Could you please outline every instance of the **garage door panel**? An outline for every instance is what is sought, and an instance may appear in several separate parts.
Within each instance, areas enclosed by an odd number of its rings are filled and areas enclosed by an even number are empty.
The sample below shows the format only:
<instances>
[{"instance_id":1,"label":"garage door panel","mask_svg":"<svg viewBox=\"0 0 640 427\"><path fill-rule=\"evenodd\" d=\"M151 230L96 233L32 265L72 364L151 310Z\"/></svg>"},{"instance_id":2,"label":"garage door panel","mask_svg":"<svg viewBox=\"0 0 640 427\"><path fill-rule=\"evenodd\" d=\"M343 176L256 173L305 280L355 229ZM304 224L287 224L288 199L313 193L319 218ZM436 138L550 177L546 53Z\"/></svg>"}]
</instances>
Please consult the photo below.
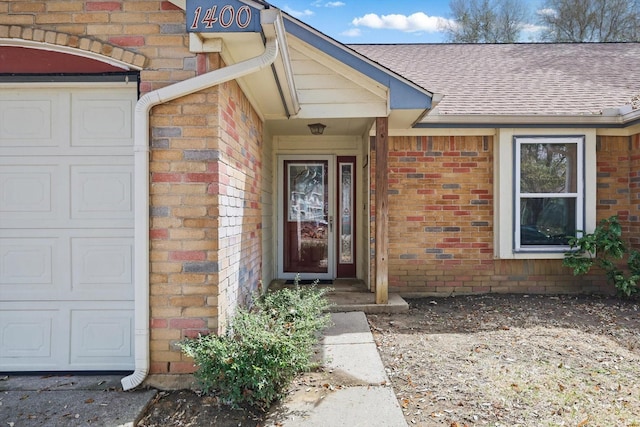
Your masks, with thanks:
<instances>
[{"instance_id":1,"label":"garage door panel","mask_svg":"<svg viewBox=\"0 0 640 427\"><path fill-rule=\"evenodd\" d=\"M109 295L111 299L133 299L133 238L121 238L104 237L100 238L72 238L72 261L73 293L77 295L83 293L90 293L94 295L105 294Z\"/></svg>"},{"instance_id":2,"label":"garage door panel","mask_svg":"<svg viewBox=\"0 0 640 427\"><path fill-rule=\"evenodd\" d=\"M78 93L73 95L72 101L73 121L72 146L81 147L86 146L101 147L133 146L133 111L136 100L132 95L129 99L123 99L121 95L103 91L88 93Z\"/></svg>"},{"instance_id":3,"label":"garage door panel","mask_svg":"<svg viewBox=\"0 0 640 427\"><path fill-rule=\"evenodd\" d=\"M22 165L12 166L0 165L0 220L11 219L54 219L59 218L60 213L55 211L59 206L56 191L63 191L60 176L63 172L59 166L47 164L41 165Z\"/></svg>"},{"instance_id":4,"label":"garage door panel","mask_svg":"<svg viewBox=\"0 0 640 427\"><path fill-rule=\"evenodd\" d=\"M51 229L49 230L14 230L2 233L8 236L0 239L0 294L4 300L25 301L37 299L41 301L54 301L60 299L72 301L93 300L110 300L129 301L133 299L133 233L130 229L107 230L67 230Z\"/></svg>"},{"instance_id":5,"label":"garage door panel","mask_svg":"<svg viewBox=\"0 0 640 427\"><path fill-rule=\"evenodd\" d=\"M39 228L85 228L132 227L134 215L133 208L133 166L131 156L59 156L44 158L0 158L0 228L23 228L25 221L36 220ZM56 164L49 164L54 159Z\"/></svg>"},{"instance_id":6,"label":"garage door panel","mask_svg":"<svg viewBox=\"0 0 640 427\"><path fill-rule=\"evenodd\" d=\"M0 366L2 370L27 371L72 370L131 370L134 353L133 336L134 311L132 302L58 301L56 302L28 302L14 303L0 302Z\"/></svg>"},{"instance_id":7,"label":"garage door panel","mask_svg":"<svg viewBox=\"0 0 640 427\"><path fill-rule=\"evenodd\" d=\"M89 368L109 363L113 369L124 363L128 363L133 354L133 312L129 310L106 310L72 310L71 315L72 325L70 363L74 365Z\"/></svg>"},{"instance_id":8,"label":"garage door panel","mask_svg":"<svg viewBox=\"0 0 640 427\"><path fill-rule=\"evenodd\" d=\"M72 211L71 215L72 219L133 219L133 165L122 165L112 164L110 165L94 165L90 166L78 165L71 166L72 196Z\"/></svg>"},{"instance_id":9,"label":"garage door panel","mask_svg":"<svg viewBox=\"0 0 640 427\"><path fill-rule=\"evenodd\" d=\"M56 368L56 362L60 357L62 349L59 340L64 340L68 332L64 330L65 321L63 312L57 308L25 307L6 308L0 303L0 366L10 368L16 368L20 370L48 370Z\"/></svg>"},{"instance_id":10,"label":"garage door panel","mask_svg":"<svg viewBox=\"0 0 640 427\"><path fill-rule=\"evenodd\" d=\"M29 239L25 238L15 239L0 238L0 284L5 296L9 291L5 286L11 285L20 286L23 290L27 288L37 292L42 292L44 287L53 288L53 256L56 251L57 243L55 239Z\"/></svg>"},{"instance_id":11,"label":"garage door panel","mask_svg":"<svg viewBox=\"0 0 640 427\"><path fill-rule=\"evenodd\" d=\"M69 145L70 135L69 125L70 119L70 98L67 93L56 91L37 91L25 89L23 90L3 90L0 94L0 147L60 147Z\"/></svg>"},{"instance_id":12,"label":"garage door panel","mask_svg":"<svg viewBox=\"0 0 640 427\"><path fill-rule=\"evenodd\" d=\"M71 271L69 265L70 242L68 238L59 236L55 233L50 233L46 236L33 230L10 230L13 232L2 231L4 237L0 237L0 293L3 301L53 301L65 297L71 293Z\"/></svg>"}]
</instances>

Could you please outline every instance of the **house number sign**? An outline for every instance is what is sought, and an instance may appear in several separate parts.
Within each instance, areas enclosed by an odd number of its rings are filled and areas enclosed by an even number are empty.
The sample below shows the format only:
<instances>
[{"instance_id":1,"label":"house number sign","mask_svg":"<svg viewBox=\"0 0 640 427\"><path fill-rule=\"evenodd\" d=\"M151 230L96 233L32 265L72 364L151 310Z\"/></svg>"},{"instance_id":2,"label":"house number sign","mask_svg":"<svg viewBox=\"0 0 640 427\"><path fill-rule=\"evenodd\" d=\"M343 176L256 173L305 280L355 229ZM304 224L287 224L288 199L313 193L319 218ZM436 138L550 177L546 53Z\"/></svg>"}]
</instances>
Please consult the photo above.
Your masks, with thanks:
<instances>
[{"instance_id":1,"label":"house number sign","mask_svg":"<svg viewBox=\"0 0 640 427\"><path fill-rule=\"evenodd\" d=\"M243 2L235 0L218 1L214 0L187 0L186 17L187 15L187 32L257 32L261 31L260 22L260 14L258 10Z\"/></svg>"}]
</instances>

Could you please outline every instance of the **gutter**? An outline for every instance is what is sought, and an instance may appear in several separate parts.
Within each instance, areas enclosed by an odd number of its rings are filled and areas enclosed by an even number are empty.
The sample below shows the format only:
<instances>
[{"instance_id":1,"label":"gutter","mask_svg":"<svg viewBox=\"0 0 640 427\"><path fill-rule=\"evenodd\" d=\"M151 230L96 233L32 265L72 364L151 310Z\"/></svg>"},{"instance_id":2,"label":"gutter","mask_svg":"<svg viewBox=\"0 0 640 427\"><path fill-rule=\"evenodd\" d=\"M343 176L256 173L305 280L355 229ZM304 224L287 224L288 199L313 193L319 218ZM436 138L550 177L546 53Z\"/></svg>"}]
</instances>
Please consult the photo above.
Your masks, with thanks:
<instances>
[{"instance_id":1,"label":"gutter","mask_svg":"<svg viewBox=\"0 0 640 427\"><path fill-rule=\"evenodd\" d=\"M633 112L624 116L618 115L614 116L598 115L530 115L478 115L428 114L420 121L415 124L413 128L464 127L574 127L604 127L621 128L625 127L627 122L633 118Z\"/></svg>"},{"instance_id":2,"label":"gutter","mask_svg":"<svg viewBox=\"0 0 640 427\"><path fill-rule=\"evenodd\" d=\"M278 37L270 37L266 39L265 50L261 55L145 94L137 103L135 108L134 159L134 178L135 182L134 193L135 206L134 243L134 263L135 267L134 284L134 313L135 333L134 340L135 362L135 371L130 375L120 380L124 390L130 390L143 383L149 372L149 339L150 335L149 320L149 176L149 138L150 111L154 106L251 74L271 65L278 56ZM263 27L271 28L280 18L280 14L267 16L263 16Z\"/></svg>"}]
</instances>

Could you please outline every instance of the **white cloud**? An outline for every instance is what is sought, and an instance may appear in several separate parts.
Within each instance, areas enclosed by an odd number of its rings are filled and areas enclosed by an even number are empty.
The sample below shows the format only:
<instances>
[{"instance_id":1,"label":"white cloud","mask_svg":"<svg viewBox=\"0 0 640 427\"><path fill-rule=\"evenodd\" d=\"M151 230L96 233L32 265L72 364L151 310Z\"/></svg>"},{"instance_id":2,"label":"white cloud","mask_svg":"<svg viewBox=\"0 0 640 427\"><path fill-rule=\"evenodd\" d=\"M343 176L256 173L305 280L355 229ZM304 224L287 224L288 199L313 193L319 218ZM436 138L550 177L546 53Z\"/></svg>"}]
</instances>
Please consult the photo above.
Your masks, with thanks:
<instances>
[{"instance_id":1,"label":"white cloud","mask_svg":"<svg viewBox=\"0 0 640 427\"><path fill-rule=\"evenodd\" d=\"M557 13L557 11L551 8L544 8L543 9L539 9L535 12L539 15L544 16L555 16Z\"/></svg>"},{"instance_id":2,"label":"white cloud","mask_svg":"<svg viewBox=\"0 0 640 427\"><path fill-rule=\"evenodd\" d=\"M535 42L540 39L540 36L543 31L547 29L547 27L533 24L526 23L521 26L520 42Z\"/></svg>"},{"instance_id":3,"label":"white cloud","mask_svg":"<svg viewBox=\"0 0 640 427\"><path fill-rule=\"evenodd\" d=\"M547 27L533 24L532 24L527 23L523 24L521 28L523 32L530 33L536 33L541 31L547 29Z\"/></svg>"},{"instance_id":4,"label":"white cloud","mask_svg":"<svg viewBox=\"0 0 640 427\"><path fill-rule=\"evenodd\" d=\"M449 20L439 17L429 16L420 11L407 16L399 14L382 15L378 15L374 13L370 13L352 20L352 24L356 26L362 26L377 29L391 29L406 32L417 32L422 31L434 33L440 31L443 26Z\"/></svg>"},{"instance_id":5,"label":"white cloud","mask_svg":"<svg viewBox=\"0 0 640 427\"><path fill-rule=\"evenodd\" d=\"M283 9L285 12L297 18L307 17L315 14L314 13L314 12L308 9L306 9L303 11L298 11L293 9L286 5Z\"/></svg>"},{"instance_id":6,"label":"white cloud","mask_svg":"<svg viewBox=\"0 0 640 427\"><path fill-rule=\"evenodd\" d=\"M328 1L328 2L324 0L316 0L311 3L312 6L317 7L331 7L331 8L335 7L339 7L346 6L346 3L345 3L341 1Z\"/></svg>"},{"instance_id":7,"label":"white cloud","mask_svg":"<svg viewBox=\"0 0 640 427\"><path fill-rule=\"evenodd\" d=\"M361 35L362 34L360 29L358 28L353 28L349 29L340 33L340 35L348 37L360 37Z\"/></svg>"}]
</instances>

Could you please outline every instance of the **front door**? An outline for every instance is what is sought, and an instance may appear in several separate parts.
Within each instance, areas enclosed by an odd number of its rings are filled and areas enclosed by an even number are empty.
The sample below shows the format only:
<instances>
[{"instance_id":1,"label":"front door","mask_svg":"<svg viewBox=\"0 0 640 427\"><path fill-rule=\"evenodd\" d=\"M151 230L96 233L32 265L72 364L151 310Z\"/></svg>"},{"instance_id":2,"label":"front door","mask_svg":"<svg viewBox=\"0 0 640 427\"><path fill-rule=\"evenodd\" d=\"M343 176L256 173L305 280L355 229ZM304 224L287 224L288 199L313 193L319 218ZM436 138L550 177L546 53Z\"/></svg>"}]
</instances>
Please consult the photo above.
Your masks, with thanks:
<instances>
[{"instance_id":1,"label":"front door","mask_svg":"<svg viewBox=\"0 0 640 427\"><path fill-rule=\"evenodd\" d=\"M308 156L302 157L284 156L279 159L280 192L279 227L279 277L292 280L298 273L301 279L332 279L336 277L355 277L355 251L353 245L354 221L353 216L354 184L353 177L355 158L351 157L319 156Z\"/></svg>"}]
</instances>

